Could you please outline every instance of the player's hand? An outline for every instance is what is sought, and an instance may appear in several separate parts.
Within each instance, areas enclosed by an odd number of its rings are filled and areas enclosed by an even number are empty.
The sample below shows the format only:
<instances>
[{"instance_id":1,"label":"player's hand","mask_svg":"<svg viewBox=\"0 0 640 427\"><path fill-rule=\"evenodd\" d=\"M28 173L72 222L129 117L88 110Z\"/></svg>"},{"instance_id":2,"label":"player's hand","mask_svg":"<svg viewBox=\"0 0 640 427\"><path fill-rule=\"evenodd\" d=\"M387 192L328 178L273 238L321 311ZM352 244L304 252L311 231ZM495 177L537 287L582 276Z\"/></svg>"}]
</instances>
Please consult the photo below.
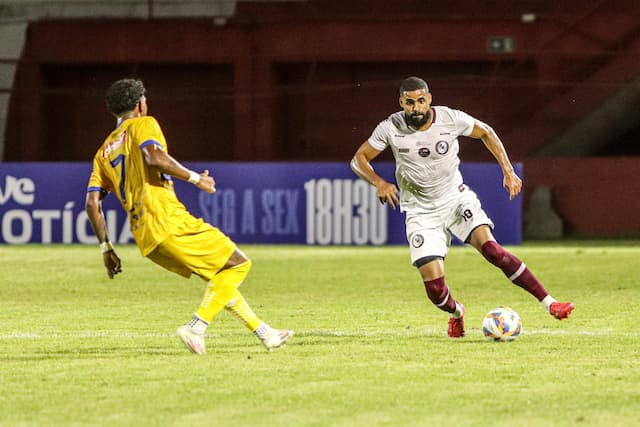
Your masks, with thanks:
<instances>
[{"instance_id":1,"label":"player's hand","mask_svg":"<svg viewBox=\"0 0 640 427\"><path fill-rule=\"evenodd\" d=\"M522 182L520 178L513 172L505 174L503 181L503 187L509 192L510 200L513 200L520 192L522 188Z\"/></svg>"},{"instance_id":2,"label":"player's hand","mask_svg":"<svg viewBox=\"0 0 640 427\"><path fill-rule=\"evenodd\" d=\"M398 192L396 186L385 181L376 184L377 196L381 203L388 203L395 210L397 205L399 205Z\"/></svg>"},{"instance_id":3,"label":"player's hand","mask_svg":"<svg viewBox=\"0 0 640 427\"><path fill-rule=\"evenodd\" d=\"M200 175L200 179L197 185L197 187L211 194L215 193L216 191L215 185L215 181L213 177L209 176L209 170L204 170Z\"/></svg>"},{"instance_id":4,"label":"player's hand","mask_svg":"<svg viewBox=\"0 0 640 427\"><path fill-rule=\"evenodd\" d=\"M121 261L120 259L114 250L109 250L103 254L103 261L105 266L107 270L107 273L110 279L113 279L114 276L122 271L121 266Z\"/></svg>"}]
</instances>

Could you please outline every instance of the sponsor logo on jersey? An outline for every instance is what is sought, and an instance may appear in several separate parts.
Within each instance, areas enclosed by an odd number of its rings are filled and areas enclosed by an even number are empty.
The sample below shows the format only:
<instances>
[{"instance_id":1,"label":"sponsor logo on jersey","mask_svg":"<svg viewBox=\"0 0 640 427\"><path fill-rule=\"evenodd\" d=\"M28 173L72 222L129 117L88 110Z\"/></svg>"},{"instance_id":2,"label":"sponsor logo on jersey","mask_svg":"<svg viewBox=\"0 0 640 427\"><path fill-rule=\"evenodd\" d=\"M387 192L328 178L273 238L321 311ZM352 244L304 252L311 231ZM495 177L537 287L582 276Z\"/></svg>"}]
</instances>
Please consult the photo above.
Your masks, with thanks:
<instances>
[{"instance_id":1,"label":"sponsor logo on jersey","mask_svg":"<svg viewBox=\"0 0 640 427\"><path fill-rule=\"evenodd\" d=\"M411 242L413 247L417 248L421 247L424 243L424 238L421 234L417 234L412 237L412 241Z\"/></svg>"},{"instance_id":2,"label":"sponsor logo on jersey","mask_svg":"<svg viewBox=\"0 0 640 427\"><path fill-rule=\"evenodd\" d=\"M447 141L441 140L442 141L438 141L436 145L436 151L438 154L443 155L447 153L449 149L449 144Z\"/></svg>"},{"instance_id":3,"label":"sponsor logo on jersey","mask_svg":"<svg viewBox=\"0 0 640 427\"><path fill-rule=\"evenodd\" d=\"M124 131L120 136L119 138L115 140L108 143L104 148L102 156L103 159L107 158L110 153L114 151L118 148L124 143L126 136L127 131Z\"/></svg>"},{"instance_id":4,"label":"sponsor logo on jersey","mask_svg":"<svg viewBox=\"0 0 640 427\"><path fill-rule=\"evenodd\" d=\"M425 147L421 147L418 151L418 153L421 157L425 157L429 156L430 152L429 148Z\"/></svg>"},{"instance_id":5,"label":"sponsor logo on jersey","mask_svg":"<svg viewBox=\"0 0 640 427\"><path fill-rule=\"evenodd\" d=\"M406 148L399 148L398 152L399 151L401 153L409 153L410 151L410 149Z\"/></svg>"}]
</instances>

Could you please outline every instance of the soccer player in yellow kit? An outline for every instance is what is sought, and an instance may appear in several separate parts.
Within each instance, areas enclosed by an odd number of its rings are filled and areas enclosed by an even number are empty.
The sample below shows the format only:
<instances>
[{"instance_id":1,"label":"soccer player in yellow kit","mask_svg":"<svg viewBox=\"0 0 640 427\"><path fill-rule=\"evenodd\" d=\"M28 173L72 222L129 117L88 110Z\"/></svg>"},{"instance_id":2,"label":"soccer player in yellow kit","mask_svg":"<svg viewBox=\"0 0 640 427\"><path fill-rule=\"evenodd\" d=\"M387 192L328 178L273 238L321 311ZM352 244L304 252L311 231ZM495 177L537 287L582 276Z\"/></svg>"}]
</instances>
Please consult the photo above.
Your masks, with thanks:
<instances>
[{"instance_id":1,"label":"soccer player in yellow kit","mask_svg":"<svg viewBox=\"0 0 640 427\"><path fill-rule=\"evenodd\" d=\"M192 319L177 330L177 335L192 353L206 354L204 337L207 326L222 309L228 310L258 337L268 351L283 346L293 335L293 331L274 329L258 318L247 303L238 289L251 268L251 262L224 233L200 219L191 215L175 194L171 176L186 181L209 193L215 193L215 182L207 170L200 173L189 170L168 154L167 143L157 121L147 114L147 105L144 85L139 79L121 79L112 84L106 95L106 103L109 110L117 119L116 129L111 132L95 155L87 192L86 209L90 222L99 241L109 279L121 272L121 261L109 239L101 201L110 191L115 194L128 214L132 233L142 254L166 269L188 278L194 274L207 281L204 297Z\"/></svg>"}]
</instances>

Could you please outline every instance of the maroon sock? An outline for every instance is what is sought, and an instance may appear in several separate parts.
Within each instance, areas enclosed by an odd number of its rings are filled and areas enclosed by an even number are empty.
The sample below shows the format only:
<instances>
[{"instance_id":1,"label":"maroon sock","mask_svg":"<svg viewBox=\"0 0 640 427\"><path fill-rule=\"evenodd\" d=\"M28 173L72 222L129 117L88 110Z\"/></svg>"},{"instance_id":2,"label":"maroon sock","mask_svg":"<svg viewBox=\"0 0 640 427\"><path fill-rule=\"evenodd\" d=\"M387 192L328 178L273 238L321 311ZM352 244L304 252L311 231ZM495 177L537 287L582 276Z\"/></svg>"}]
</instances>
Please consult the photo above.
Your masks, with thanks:
<instances>
[{"instance_id":1,"label":"maroon sock","mask_svg":"<svg viewBox=\"0 0 640 427\"><path fill-rule=\"evenodd\" d=\"M522 261L507 251L495 241L487 241L481 248L482 255L492 264L501 269L505 275L515 284L528 292L540 301L546 297L548 293L544 287Z\"/></svg>"},{"instance_id":2,"label":"maroon sock","mask_svg":"<svg viewBox=\"0 0 640 427\"><path fill-rule=\"evenodd\" d=\"M445 283L444 276L433 280L424 281L425 289L429 298L436 307L448 313L454 313L456 310L456 301L450 294L449 289Z\"/></svg>"}]
</instances>

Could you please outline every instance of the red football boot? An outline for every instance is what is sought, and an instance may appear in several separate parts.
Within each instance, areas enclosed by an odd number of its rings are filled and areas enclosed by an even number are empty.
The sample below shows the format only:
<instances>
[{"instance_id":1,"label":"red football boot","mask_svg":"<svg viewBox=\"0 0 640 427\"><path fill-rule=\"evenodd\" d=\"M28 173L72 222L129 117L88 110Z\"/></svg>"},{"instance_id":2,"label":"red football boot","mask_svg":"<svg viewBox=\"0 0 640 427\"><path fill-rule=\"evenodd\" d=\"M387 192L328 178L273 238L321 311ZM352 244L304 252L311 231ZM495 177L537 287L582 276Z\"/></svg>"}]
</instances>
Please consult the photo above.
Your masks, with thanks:
<instances>
[{"instance_id":1,"label":"red football boot","mask_svg":"<svg viewBox=\"0 0 640 427\"><path fill-rule=\"evenodd\" d=\"M452 338L460 338L465 336L464 323L464 307L461 303L460 305L462 312L461 318L450 317L448 323L448 336Z\"/></svg>"},{"instance_id":2,"label":"red football boot","mask_svg":"<svg viewBox=\"0 0 640 427\"><path fill-rule=\"evenodd\" d=\"M572 302L552 302L549 311L552 316L559 320L568 318L571 313L575 308Z\"/></svg>"}]
</instances>

